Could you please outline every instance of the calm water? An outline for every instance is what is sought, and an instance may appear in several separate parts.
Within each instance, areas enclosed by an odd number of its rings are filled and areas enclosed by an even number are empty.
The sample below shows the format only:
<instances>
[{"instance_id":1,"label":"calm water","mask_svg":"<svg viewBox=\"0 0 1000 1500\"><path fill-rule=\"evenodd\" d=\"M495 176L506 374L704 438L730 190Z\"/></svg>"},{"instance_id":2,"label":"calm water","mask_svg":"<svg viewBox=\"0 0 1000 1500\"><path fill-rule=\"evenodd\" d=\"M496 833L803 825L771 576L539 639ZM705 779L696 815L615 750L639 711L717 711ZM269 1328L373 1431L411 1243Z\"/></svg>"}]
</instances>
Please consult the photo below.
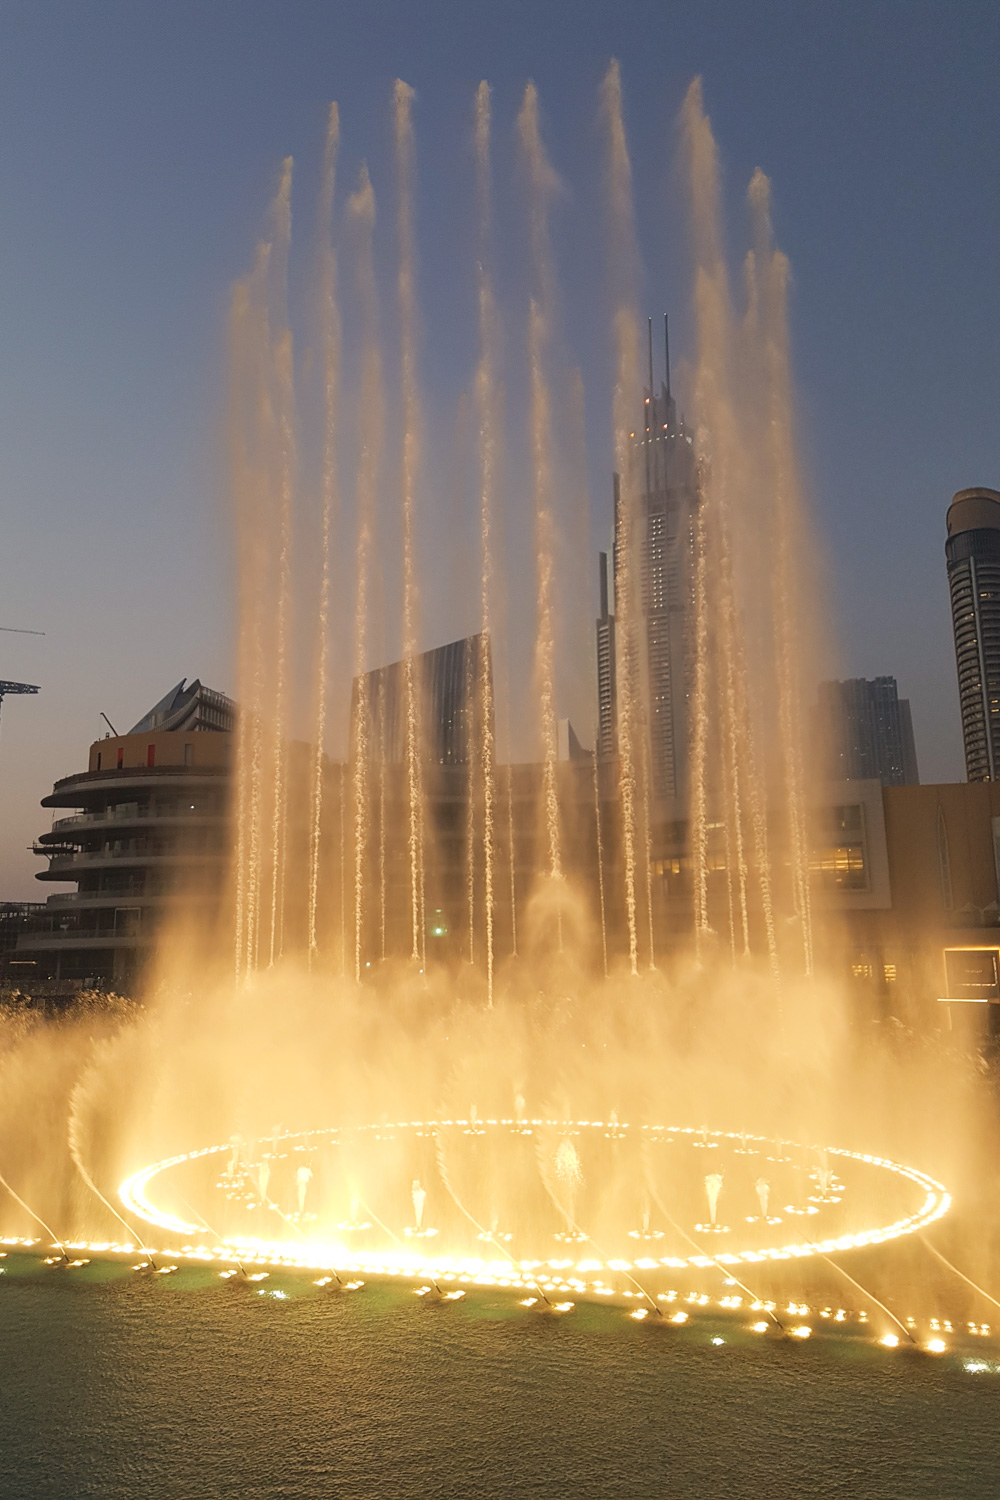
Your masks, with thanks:
<instances>
[{"instance_id":1,"label":"calm water","mask_svg":"<svg viewBox=\"0 0 1000 1500\"><path fill-rule=\"evenodd\" d=\"M10 1256L0 1283L0 1495L14 1497L351 1497L706 1497L931 1497L941 1500L1000 1495L1000 1373L968 1374L959 1355L928 1359L889 1353L837 1334L796 1345L759 1339L722 1320L673 1331L636 1326L610 1308L581 1308L564 1320L539 1319L484 1294L450 1307L428 1307L399 1287L370 1287L357 1295L327 1295L291 1277L268 1281L287 1301L229 1286L202 1270L149 1282L97 1264L78 1272L40 1271L36 1262ZM964 1357L994 1358L983 1342Z\"/></svg>"}]
</instances>

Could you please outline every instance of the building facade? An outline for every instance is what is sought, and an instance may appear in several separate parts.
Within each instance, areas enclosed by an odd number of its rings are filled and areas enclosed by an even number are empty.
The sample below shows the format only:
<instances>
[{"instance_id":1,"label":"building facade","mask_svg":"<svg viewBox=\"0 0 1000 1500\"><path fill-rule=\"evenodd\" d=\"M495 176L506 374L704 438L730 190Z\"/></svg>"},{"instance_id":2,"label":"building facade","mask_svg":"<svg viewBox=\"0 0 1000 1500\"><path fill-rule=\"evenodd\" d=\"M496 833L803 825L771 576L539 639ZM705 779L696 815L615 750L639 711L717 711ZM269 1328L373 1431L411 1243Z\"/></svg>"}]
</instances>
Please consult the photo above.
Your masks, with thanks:
<instances>
[{"instance_id":1,"label":"building facade","mask_svg":"<svg viewBox=\"0 0 1000 1500\"><path fill-rule=\"evenodd\" d=\"M187 909L203 920L218 907L227 852L227 805L234 707L230 700L196 681L186 686L183 680L125 735L109 735L91 745L87 770L60 780L41 804L57 813L50 829L39 837L35 848L48 862L35 878L48 883L73 883L75 890L52 893L41 913L18 938L16 958L57 981L129 991L135 984L167 915Z\"/></svg>"},{"instance_id":2,"label":"building facade","mask_svg":"<svg viewBox=\"0 0 1000 1500\"><path fill-rule=\"evenodd\" d=\"M817 752L834 780L876 780L891 786L918 784L919 777L909 700L899 698L896 679L884 675L871 680L863 679L824 682L819 685L816 730Z\"/></svg>"},{"instance_id":3,"label":"building facade","mask_svg":"<svg viewBox=\"0 0 1000 1500\"><path fill-rule=\"evenodd\" d=\"M966 769L968 781L996 780L1000 771L1000 491L979 487L956 492L947 514L946 558L953 622Z\"/></svg>"},{"instance_id":4,"label":"building facade","mask_svg":"<svg viewBox=\"0 0 1000 1500\"><path fill-rule=\"evenodd\" d=\"M465 766L475 755L483 702L483 685L489 683L489 700L492 705L492 662L488 635L478 633L413 657L419 757L422 761L441 766ZM356 736L360 713L364 712L364 742L368 760L393 766L406 762L408 736L407 713L406 661L397 661L364 674L353 681L351 711L352 739Z\"/></svg>"}]
</instances>

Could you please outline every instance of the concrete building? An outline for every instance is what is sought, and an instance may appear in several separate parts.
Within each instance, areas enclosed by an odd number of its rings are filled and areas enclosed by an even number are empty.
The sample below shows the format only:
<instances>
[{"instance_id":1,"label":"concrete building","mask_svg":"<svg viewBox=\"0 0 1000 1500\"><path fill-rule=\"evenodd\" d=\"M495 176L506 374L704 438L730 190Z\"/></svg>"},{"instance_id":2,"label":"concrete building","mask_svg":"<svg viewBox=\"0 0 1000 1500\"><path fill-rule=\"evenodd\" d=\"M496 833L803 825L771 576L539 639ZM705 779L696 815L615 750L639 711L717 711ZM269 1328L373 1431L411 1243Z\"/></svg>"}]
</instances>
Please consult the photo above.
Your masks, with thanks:
<instances>
[{"instance_id":1,"label":"concrete building","mask_svg":"<svg viewBox=\"0 0 1000 1500\"><path fill-rule=\"evenodd\" d=\"M909 701L899 698L895 677L883 676L872 680L856 679L819 683L815 729L817 754L834 780L879 780L885 785L910 785L918 783L919 777Z\"/></svg>"},{"instance_id":2,"label":"concrete building","mask_svg":"<svg viewBox=\"0 0 1000 1500\"><path fill-rule=\"evenodd\" d=\"M947 513L946 556L953 622L967 777L969 781L996 780L1000 770L1000 491L978 487L956 492Z\"/></svg>"},{"instance_id":3,"label":"concrete building","mask_svg":"<svg viewBox=\"0 0 1000 1500\"><path fill-rule=\"evenodd\" d=\"M977 1015L983 1031L1000 1032L1000 822L1000 787L979 783L887 787L857 782L844 784L845 806L857 806L851 841L844 839L842 866L852 865L853 896L846 889L836 904L837 921L830 925L829 940L842 954L849 976L869 993L876 1007L920 1027ZM990 1003L989 1010L976 1011L976 1003Z\"/></svg>"},{"instance_id":4,"label":"concrete building","mask_svg":"<svg viewBox=\"0 0 1000 1500\"><path fill-rule=\"evenodd\" d=\"M45 882L75 883L76 890L51 894L41 914L19 938L15 957L47 972L54 981L78 983L82 987L132 988L152 948L165 916L183 906L204 921L218 906L225 858L228 785L234 707L229 699L196 681L186 686L183 680L125 735L109 735L90 746L88 769L60 780L41 805L57 811L51 829L39 837L35 849L48 863L36 878Z\"/></svg>"}]
</instances>

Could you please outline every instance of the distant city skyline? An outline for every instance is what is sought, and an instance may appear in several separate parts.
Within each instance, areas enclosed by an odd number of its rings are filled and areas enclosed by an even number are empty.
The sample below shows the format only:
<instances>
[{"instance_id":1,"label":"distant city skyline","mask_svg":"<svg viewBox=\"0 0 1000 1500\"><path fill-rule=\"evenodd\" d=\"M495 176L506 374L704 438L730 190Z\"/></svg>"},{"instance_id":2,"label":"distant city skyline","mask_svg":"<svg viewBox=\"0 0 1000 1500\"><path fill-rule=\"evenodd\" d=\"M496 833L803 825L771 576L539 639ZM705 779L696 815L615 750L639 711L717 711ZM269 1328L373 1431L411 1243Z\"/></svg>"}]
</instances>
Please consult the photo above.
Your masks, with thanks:
<instances>
[{"instance_id":1,"label":"distant city skyline","mask_svg":"<svg viewBox=\"0 0 1000 1500\"><path fill-rule=\"evenodd\" d=\"M758 164L773 177L779 237L792 262L795 363L803 444L834 631L827 676L894 675L911 704L923 780L963 778L961 727L942 539L944 513L956 489L999 483L1000 285L994 260L1000 229L992 149L1000 114L991 68L1000 42L1000 18L991 7L961 7L946 20L930 2L805 12L791 1L676 15L651 2L609 9L581 0L570 28L562 5L508 6L502 17L444 3L421 10L379 3L354 16L319 4L247 9L222 0L207 10L182 1L168 9L54 4L8 13L0 24L0 133L9 146L0 167L7 228L0 246L0 624L47 631L44 637L0 635L0 678L40 684L40 696L5 703L0 741L0 898L37 898L31 842L39 830L39 801L111 721L133 723L163 683L196 676L232 692L232 567L220 451L225 402L225 320L230 284L250 263L282 156L296 157L294 271L306 274L326 101L339 99L345 138L341 199L367 156L379 198L379 276L392 274L393 217L388 104L393 77L405 76L417 90L419 285L428 464L421 548L440 563L441 591L424 597L424 647L467 634L465 531L446 512L459 398L470 382L471 232L468 217L472 97L481 76L496 85L499 259L507 284L516 284L524 222L511 144L517 102L528 76L538 82L548 152L565 185L555 217L568 360L582 370L590 517L585 589L566 609L585 644L559 711L592 743L596 551L611 544L607 499L611 468L597 85L611 54L621 58L643 255L642 310L670 308L679 386L690 341L689 282L679 190L672 174L677 109L691 75L700 72L725 162L726 211L738 224L747 180ZM519 330L510 329L510 361L520 357Z\"/></svg>"}]
</instances>

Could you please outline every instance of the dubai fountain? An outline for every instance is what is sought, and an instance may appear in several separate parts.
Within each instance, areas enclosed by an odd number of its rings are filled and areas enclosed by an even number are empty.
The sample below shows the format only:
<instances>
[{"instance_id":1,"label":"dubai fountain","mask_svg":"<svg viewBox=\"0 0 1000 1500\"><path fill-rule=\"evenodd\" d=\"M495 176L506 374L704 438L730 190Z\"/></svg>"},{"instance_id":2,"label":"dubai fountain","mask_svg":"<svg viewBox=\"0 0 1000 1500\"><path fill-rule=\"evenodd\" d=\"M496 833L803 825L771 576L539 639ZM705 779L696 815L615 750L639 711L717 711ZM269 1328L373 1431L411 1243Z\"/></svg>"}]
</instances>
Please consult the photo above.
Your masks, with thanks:
<instances>
[{"instance_id":1,"label":"dubai fountain","mask_svg":"<svg viewBox=\"0 0 1000 1500\"><path fill-rule=\"evenodd\" d=\"M5 1242L65 1268L103 1253L160 1276L197 1263L262 1294L290 1267L329 1291L359 1291L371 1277L404 1277L425 1300L446 1305L475 1288L503 1288L532 1311L566 1313L583 1298L614 1303L648 1326L683 1325L707 1307L803 1339L823 1322L865 1329L885 1343L944 1350L949 1330L985 1334L988 1295L926 1238L952 1207L945 1181L968 1188L987 1107L960 1059L889 1045L855 1022L828 960L837 938L811 893L802 698L821 624L811 599L810 546L795 444L785 259L772 240L768 180L758 171L749 185L750 244L738 298L727 267L717 152L697 81L685 100L680 140L692 232L694 353L682 373L698 499L689 536L687 928L663 937L655 888L656 801L651 778L641 471L659 435L635 424L655 396L638 309L640 274L619 70L603 80L611 464L618 478L613 575L617 645L617 753L567 768L559 754L560 677L576 580L565 579L568 475L581 472L567 411L580 410L580 380L567 361L551 217L561 186L544 148L536 89L527 87L516 123L526 247L523 299L504 307L495 289L490 88L477 91L472 172L476 216L465 418L479 557L461 583L477 654L468 657L466 744L444 833L442 769L428 757L421 612L457 582L421 557L420 533L430 514L418 283L414 94L396 84L392 339L385 335L374 185L365 167L340 203L338 109L331 108L319 198L315 290L300 358L288 315L293 166L286 162L254 267L233 291L227 440L240 588L231 875L218 921L181 909L167 928L141 1008L100 1007L55 1021L6 1017L0 1072L0 1179L10 1195ZM532 503L534 578L506 562L503 525L519 462ZM396 642L396 756L386 756L376 667ZM533 619L531 659L520 688L507 638ZM435 952L435 912L466 913L460 940ZM518 734L532 765L513 764Z\"/></svg>"}]
</instances>

